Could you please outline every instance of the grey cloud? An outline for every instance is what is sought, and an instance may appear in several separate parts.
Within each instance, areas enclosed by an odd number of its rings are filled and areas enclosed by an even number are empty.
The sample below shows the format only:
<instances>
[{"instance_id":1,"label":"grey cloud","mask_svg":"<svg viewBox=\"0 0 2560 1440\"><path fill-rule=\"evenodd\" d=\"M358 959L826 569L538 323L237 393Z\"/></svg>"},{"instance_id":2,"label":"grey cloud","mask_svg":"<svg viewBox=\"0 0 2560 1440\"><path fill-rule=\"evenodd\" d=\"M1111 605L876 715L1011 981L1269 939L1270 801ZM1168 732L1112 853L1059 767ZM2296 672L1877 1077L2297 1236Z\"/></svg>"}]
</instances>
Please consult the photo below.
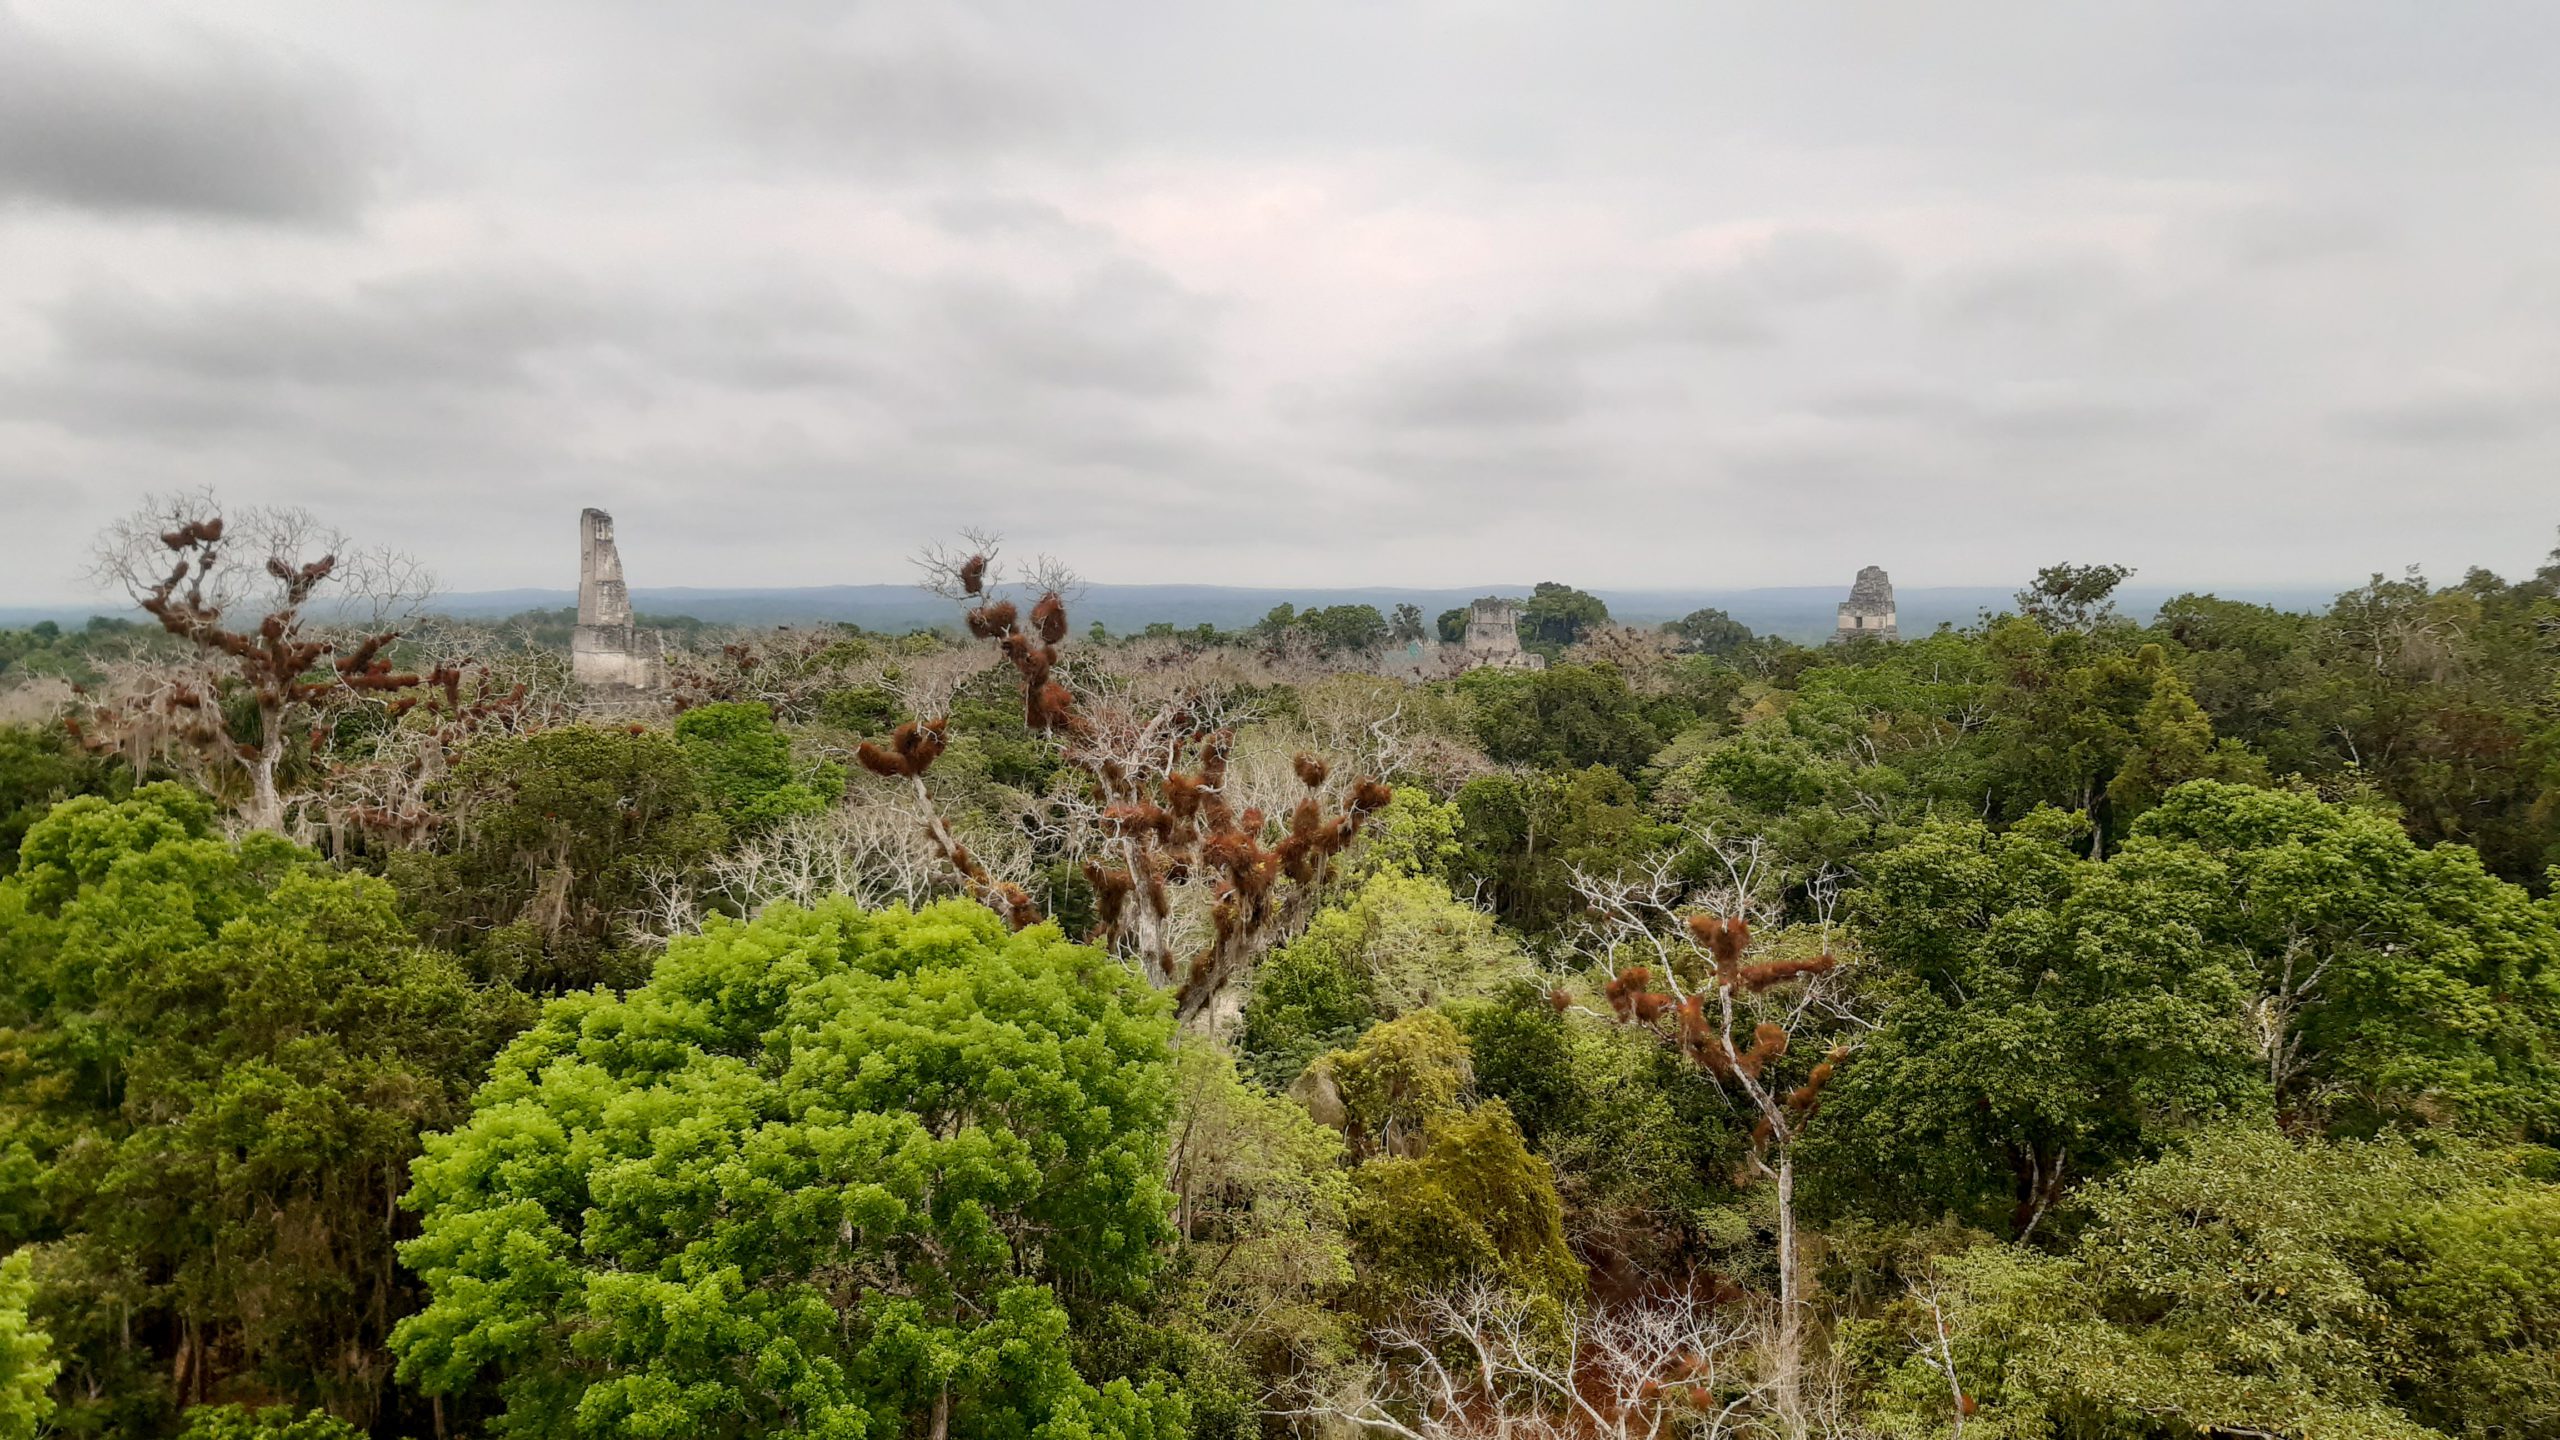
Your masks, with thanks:
<instances>
[{"instance_id":1,"label":"grey cloud","mask_svg":"<svg viewBox=\"0 0 2560 1440\"><path fill-rule=\"evenodd\" d=\"M2049 445L2078 445L2156 433L2163 427L2196 423L2201 413L2194 405L2163 397L2078 386L2054 386L1991 394L1973 408L1966 421L1975 434L1995 439Z\"/></svg>"},{"instance_id":2,"label":"grey cloud","mask_svg":"<svg viewBox=\"0 0 2560 1440\"><path fill-rule=\"evenodd\" d=\"M1419 362L1402 375L1383 381L1365 409L1372 417L1391 426L1427 429L1512 431L1519 428L1550 425L1579 416L1587 403L1587 386L1570 366L1545 363L1533 355L1513 354L1508 356Z\"/></svg>"},{"instance_id":3,"label":"grey cloud","mask_svg":"<svg viewBox=\"0 0 2560 1440\"><path fill-rule=\"evenodd\" d=\"M146 53L130 53L42 32L0 8L0 199L110 212L157 212L267 221L334 222L354 216L372 192L384 145L379 125L345 77L237 40L186 30Z\"/></svg>"},{"instance_id":4,"label":"grey cloud","mask_svg":"<svg viewBox=\"0 0 2560 1440\"><path fill-rule=\"evenodd\" d=\"M990 279L955 279L937 287L929 332L952 351L958 369L950 378L962 384L1014 383L1162 398L1199 390L1208 382L1210 337L1218 307L1147 266L1124 262L1095 267L1061 287L1046 291Z\"/></svg>"},{"instance_id":5,"label":"grey cloud","mask_svg":"<svg viewBox=\"0 0 2560 1440\"><path fill-rule=\"evenodd\" d=\"M1873 559L1910 584L2013 581L2096 534L2164 582L2529 562L2540 553L2560 425L2544 422L2560 201L2542 181L2560 126L2541 13L2503 3L2420 17L2378 6L2241 19L2203 0L2089 10L1552 7L1454 31L1430 7L1128 3L716 4L346 7L287 0L29 0L0 31L0 602L63 594L23 558L70 552L136 491L206 480L414 547L458 585L558 580L576 507L615 508L652 584L899 579L915 542L975 520L1033 533L1099 577L1359 581L1392 560L1430 584L1588 565L1625 584L1692 580L1712 534L1722 583L1790 583Z\"/></svg>"},{"instance_id":6,"label":"grey cloud","mask_svg":"<svg viewBox=\"0 0 2560 1440\"><path fill-rule=\"evenodd\" d=\"M2086 251L2048 253L1963 268L1939 281L1939 296L1946 315L1967 324L2051 328L2082 322L2115 309L2132 290L2132 280L2125 266L2112 256Z\"/></svg>"},{"instance_id":7,"label":"grey cloud","mask_svg":"<svg viewBox=\"0 0 2560 1440\"><path fill-rule=\"evenodd\" d=\"M1968 408L1961 396L1943 389L1897 384L1883 384L1843 389L1815 397L1806 408L1820 417L1856 422L1942 421L1963 416Z\"/></svg>"},{"instance_id":8,"label":"grey cloud","mask_svg":"<svg viewBox=\"0 0 2560 1440\"><path fill-rule=\"evenodd\" d=\"M561 280L433 273L362 286L341 298L279 290L178 302L157 301L131 291L91 292L68 299L50 317L63 358L77 368L110 367L172 374L229 386L287 383L328 388L428 385L485 387L521 382L527 362L545 350L591 340L615 322L609 309Z\"/></svg>"},{"instance_id":9,"label":"grey cloud","mask_svg":"<svg viewBox=\"0 0 2560 1440\"><path fill-rule=\"evenodd\" d=\"M248 422L297 405L291 395L368 393L413 406L431 394L533 393L562 365L588 365L606 391L636 366L643 381L695 380L750 393L842 384L876 375L875 338L853 303L816 282L776 283L723 295L679 301L599 286L563 272L515 268L458 268L388 278L330 294L272 289L168 300L131 290L90 290L67 297L46 316L60 365L50 386L0 385L0 405L14 390L20 414L50 403L62 418L140 429Z\"/></svg>"},{"instance_id":10,"label":"grey cloud","mask_svg":"<svg viewBox=\"0 0 2560 1440\"><path fill-rule=\"evenodd\" d=\"M1677 273L1635 304L1561 309L1521 317L1499 338L1475 349L1428 346L1372 377L1352 412L1384 426L1428 430L1494 432L1509 446L1521 431L1576 422L1600 407L1660 389L1663 351L1755 352L1779 345L1791 320L1839 302L1882 294L1898 283L1899 271L1878 246L1857 237L1822 231L1788 230L1773 236L1734 262Z\"/></svg>"},{"instance_id":11,"label":"grey cloud","mask_svg":"<svg viewBox=\"0 0 2560 1440\"><path fill-rule=\"evenodd\" d=\"M2281 269L2372 253L2388 243L2391 229L2383 220L2358 207L2295 201L2268 201L2210 217L2195 227L2207 243L2241 266L2257 269Z\"/></svg>"},{"instance_id":12,"label":"grey cloud","mask_svg":"<svg viewBox=\"0 0 2560 1440\"><path fill-rule=\"evenodd\" d=\"M741 69L728 84L725 107L748 138L824 165L884 173L926 173L949 162L1058 146L1090 131L1096 122L1093 104L1052 74L1020 58L937 36L884 40L803 42L774 49Z\"/></svg>"},{"instance_id":13,"label":"grey cloud","mask_svg":"<svg viewBox=\"0 0 2560 1440\"><path fill-rule=\"evenodd\" d=\"M2075 444L2136 435L2163 425L2196 423L2204 411L2194 400L2153 384L1988 383L1962 389L1947 386L1893 385L1848 389L1817 397L1804 410L1810 416L1851 426L1889 426L1901 431L1934 431L1954 439L2052 444Z\"/></svg>"},{"instance_id":14,"label":"grey cloud","mask_svg":"<svg viewBox=\"0 0 2560 1440\"><path fill-rule=\"evenodd\" d=\"M2554 407L2560 397L2478 390L2448 392L2342 410L2333 417L2337 427L2348 435L2411 448L2469 448L2517 441L2551 429Z\"/></svg>"},{"instance_id":15,"label":"grey cloud","mask_svg":"<svg viewBox=\"0 0 2560 1440\"><path fill-rule=\"evenodd\" d=\"M1643 310L1626 318L1617 333L1626 340L1700 344L1712 347L1754 347L1773 343L1777 337L1776 321L1767 298L1726 276L1692 276L1674 280Z\"/></svg>"},{"instance_id":16,"label":"grey cloud","mask_svg":"<svg viewBox=\"0 0 2560 1440\"><path fill-rule=\"evenodd\" d=\"M1718 266L1683 270L1663 282L1641 303L1616 310L1552 316L1528 328L1524 340L1538 346L1595 352L1654 344L1748 349L1777 344L1791 318L1839 301L1879 296L1899 283L1899 269L1878 245L1859 237L1818 230L1786 230L1770 237L1738 260Z\"/></svg>"},{"instance_id":17,"label":"grey cloud","mask_svg":"<svg viewBox=\"0 0 2560 1440\"><path fill-rule=\"evenodd\" d=\"M1737 278L1754 290L1780 302L1807 303L1868 294L1890 289L1900 278L1900 266L1873 240L1833 231L1793 229L1775 234L1737 267Z\"/></svg>"},{"instance_id":18,"label":"grey cloud","mask_svg":"<svg viewBox=\"0 0 2560 1440\"><path fill-rule=\"evenodd\" d=\"M1073 222L1055 204L1016 194L988 193L959 193L939 197L926 208L933 221L952 234L971 238L1029 236L1047 239L1065 237L1091 240L1091 231Z\"/></svg>"}]
</instances>

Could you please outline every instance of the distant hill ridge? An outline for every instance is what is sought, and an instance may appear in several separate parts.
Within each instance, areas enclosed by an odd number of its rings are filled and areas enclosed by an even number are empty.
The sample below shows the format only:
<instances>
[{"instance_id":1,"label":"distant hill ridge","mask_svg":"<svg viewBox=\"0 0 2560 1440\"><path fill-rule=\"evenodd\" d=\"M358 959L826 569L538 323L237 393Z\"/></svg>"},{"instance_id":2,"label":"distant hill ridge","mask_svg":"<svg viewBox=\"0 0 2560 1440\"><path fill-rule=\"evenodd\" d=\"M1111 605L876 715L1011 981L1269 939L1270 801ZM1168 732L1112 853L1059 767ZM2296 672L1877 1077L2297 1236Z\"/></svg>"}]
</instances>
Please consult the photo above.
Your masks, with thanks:
<instances>
[{"instance_id":1,"label":"distant hill ridge","mask_svg":"<svg viewBox=\"0 0 2560 1440\"><path fill-rule=\"evenodd\" d=\"M1098 620L1114 633L1134 632L1159 622L1186 628L1205 623L1227 630L1250 625L1283 602L1306 608L1367 604L1389 614L1398 604L1414 604L1430 619L1483 595L1528 596L1531 583L1449 588L1339 587L1236 587L1201 585L1089 585L1071 608L1078 632ZM634 606L648 615L689 615L710 623L740 625L846 622L891 632L956 624L957 607L912 585L879 584L788 588L634 587ZM1837 585L1678 590L1592 588L1621 623L1654 624L1706 608L1721 609L1754 631L1808 643L1830 636L1837 604L1849 594L1846 582ZM1896 587L1901 630L1906 637L1925 635L1942 622L1962 625L2013 606L2014 587ZM2120 610L2146 620L2168 599L2192 589L2290 610L2321 611L2346 587L2178 587L2129 585L2117 593ZM576 604L573 588L447 592L429 608L457 618L485 619ZM75 606L0 608L0 625L21 626L45 619L77 624L91 614L127 611Z\"/></svg>"}]
</instances>

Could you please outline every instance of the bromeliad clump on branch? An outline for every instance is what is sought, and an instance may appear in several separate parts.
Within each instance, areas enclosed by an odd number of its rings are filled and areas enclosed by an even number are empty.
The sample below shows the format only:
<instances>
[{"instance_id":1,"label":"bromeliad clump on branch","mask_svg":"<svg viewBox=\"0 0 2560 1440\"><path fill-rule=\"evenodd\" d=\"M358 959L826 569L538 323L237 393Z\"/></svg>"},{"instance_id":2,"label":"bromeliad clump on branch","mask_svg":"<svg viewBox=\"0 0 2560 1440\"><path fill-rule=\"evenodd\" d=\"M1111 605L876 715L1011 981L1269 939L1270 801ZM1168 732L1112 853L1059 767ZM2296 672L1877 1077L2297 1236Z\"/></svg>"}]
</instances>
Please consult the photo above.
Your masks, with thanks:
<instances>
[{"instance_id":1,"label":"bromeliad clump on branch","mask_svg":"<svg viewBox=\"0 0 2560 1440\"><path fill-rule=\"evenodd\" d=\"M385 552L349 556L343 542L297 510L259 510L225 520L209 493L173 497L110 529L100 543L99 574L124 586L165 631L192 646L203 664L192 673L158 672L69 722L77 740L98 751L190 753L218 768L237 766L252 792L244 818L253 829L279 830L286 818L278 771L287 758L325 760L340 714L362 703L381 703L396 717L417 703L427 677L396 668L384 652L400 635L394 628L338 637L306 629L306 607L324 585L335 583L380 612L420 597L427 578L405 559ZM235 624L231 615L255 599L265 611L253 624ZM313 548L326 552L307 562L300 557Z\"/></svg>"},{"instance_id":2,"label":"bromeliad clump on branch","mask_svg":"<svg viewBox=\"0 0 2560 1440\"><path fill-rule=\"evenodd\" d=\"M933 803L923 777L947 747L947 720L939 717L925 722L908 721L898 726L885 747L865 740L856 749L856 759L865 769L884 778L905 779L914 788L930 845L962 877L970 894L1004 916L1017 931L1037 922L1042 917L1032 897L1017 884L997 879L954 834Z\"/></svg>"},{"instance_id":3,"label":"bromeliad clump on branch","mask_svg":"<svg viewBox=\"0 0 2560 1440\"><path fill-rule=\"evenodd\" d=\"M1283 817L1231 801L1230 766L1236 730L1208 715L1213 706L1188 702L1135 710L1083 698L1062 678L1060 646L1070 630L1062 579L1046 584L1028 611L991 594L992 552L982 546L966 557L934 565L942 588L967 606L963 619L971 636L993 643L1020 680L1025 725L1054 744L1084 780L1080 824L1068 843L1095 895L1097 923L1089 941L1133 961L1152 983L1176 990L1180 1015L1196 1017L1269 946L1297 928L1339 857L1393 794L1376 779L1360 778L1330 793L1331 765L1301 753L1292 764L1302 791ZM950 862L972 894L1021 928L1041 919L1039 908L1019 886L993 878L958 841L934 805L925 775L944 748L944 719L902 725L885 746L866 741L856 759L871 773L911 783L935 849ZM1206 897L1205 934L1196 908L1187 919L1176 894L1193 887Z\"/></svg>"},{"instance_id":4,"label":"bromeliad clump on branch","mask_svg":"<svg viewBox=\"0 0 2560 1440\"><path fill-rule=\"evenodd\" d=\"M1744 917L1700 913L1684 920L1688 937L1712 964L1712 977L1695 989L1683 989L1678 966L1665 966L1667 993L1654 990L1655 971L1639 964L1619 971L1603 989L1618 1021L1663 1031L1684 1057L1708 1072L1730 1093L1739 1093L1754 1116L1747 1159L1736 1184L1763 1177L1775 1181L1777 1194L1780 1302L1773 1348L1772 1385L1780 1415L1795 1414L1801 1344L1801 1283L1795 1242L1793 1142L1818 1109L1822 1092L1849 1049L1836 1045L1792 1088L1772 1072L1791 1047L1791 1028L1816 1000L1809 988L1793 1008L1752 1016L1741 1008L1783 983L1811 980L1835 969L1839 961L1828 951L1810 958L1744 963L1753 936Z\"/></svg>"}]
</instances>

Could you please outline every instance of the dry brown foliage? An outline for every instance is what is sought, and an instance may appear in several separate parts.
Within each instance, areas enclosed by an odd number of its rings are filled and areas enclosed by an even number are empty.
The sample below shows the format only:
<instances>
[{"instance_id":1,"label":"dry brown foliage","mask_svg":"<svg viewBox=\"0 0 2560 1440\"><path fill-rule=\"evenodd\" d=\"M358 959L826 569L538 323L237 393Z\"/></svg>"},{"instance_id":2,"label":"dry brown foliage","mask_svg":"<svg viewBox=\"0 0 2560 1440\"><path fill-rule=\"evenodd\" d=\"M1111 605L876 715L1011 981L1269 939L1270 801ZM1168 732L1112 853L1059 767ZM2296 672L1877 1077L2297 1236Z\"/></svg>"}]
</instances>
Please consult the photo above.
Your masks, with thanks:
<instances>
[{"instance_id":1,"label":"dry brown foliage","mask_svg":"<svg viewBox=\"0 0 2560 1440\"><path fill-rule=\"evenodd\" d=\"M1063 574L1043 574L1041 592L1028 611L996 595L992 548L980 543L965 556L937 556L926 562L935 586L963 603L965 627L1015 671L1026 727L1049 740L1083 783L1061 812L1078 831L1068 843L1096 897L1098 923L1088 939L1133 962L1152 982L1176 991L1178 1014L1199 1017L1268 946L1295 926L1345 850L1393 793L1375 778L1335 781L1333 765L1310 753L1289 758L1294 793L1261 793L1262 803L1244 803L1242 792L1263 790L1238 776L1235 689L1202 674L1195 655L1137 655L1132 674L1113 686L1071 675L1059 648L1070 628ZM942 718L902 726L885 745L866 742L855 754L865 770L911 784L931 842L979 899L1022 928L1043 918L1023 886L988 873L937 813L925 778L944 747ZM1176 893L1205 894L1204 924L1191 925Z\"/></svg>"}]
</instances>

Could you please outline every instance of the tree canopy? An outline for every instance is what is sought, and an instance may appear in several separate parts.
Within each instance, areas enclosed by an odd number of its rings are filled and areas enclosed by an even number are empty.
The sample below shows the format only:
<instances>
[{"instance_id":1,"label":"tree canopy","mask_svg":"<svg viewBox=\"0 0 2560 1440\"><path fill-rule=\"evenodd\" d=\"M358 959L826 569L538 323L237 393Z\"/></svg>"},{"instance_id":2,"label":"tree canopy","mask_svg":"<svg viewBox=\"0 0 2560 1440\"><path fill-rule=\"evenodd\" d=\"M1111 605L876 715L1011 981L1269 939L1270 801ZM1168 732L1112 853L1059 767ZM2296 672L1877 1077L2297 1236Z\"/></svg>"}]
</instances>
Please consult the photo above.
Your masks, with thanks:
<instances>
[{"instance_id":1,"label":"tree canopy","mask_svg":"<svg viewBox=\"0 0 2560 1440\"><path fill-rule=\"evenodd\" d=\"M647 984L621 999L598 993L562 997L505 1052L463 1126L428 1140L410 1199L424 1230L402 1250L434 1298L396 1333L403 1376L433 1394L493 1375L504 1405L492 1424L507 1434L762 1433L785 1428L838 1437L934 1432L961 1437L1177 1434L1181 1407L1159 1392L1079 1376L1069 1347L1070 1306L1137 1295L1169 1228L1164 1151L1170 1100L1167 1006L1102 954L1039 929L1012 934L985 909L953 901L916 913L867 913L841 901L721 922L670 946Z\"/></svg>"}]
</instances>

